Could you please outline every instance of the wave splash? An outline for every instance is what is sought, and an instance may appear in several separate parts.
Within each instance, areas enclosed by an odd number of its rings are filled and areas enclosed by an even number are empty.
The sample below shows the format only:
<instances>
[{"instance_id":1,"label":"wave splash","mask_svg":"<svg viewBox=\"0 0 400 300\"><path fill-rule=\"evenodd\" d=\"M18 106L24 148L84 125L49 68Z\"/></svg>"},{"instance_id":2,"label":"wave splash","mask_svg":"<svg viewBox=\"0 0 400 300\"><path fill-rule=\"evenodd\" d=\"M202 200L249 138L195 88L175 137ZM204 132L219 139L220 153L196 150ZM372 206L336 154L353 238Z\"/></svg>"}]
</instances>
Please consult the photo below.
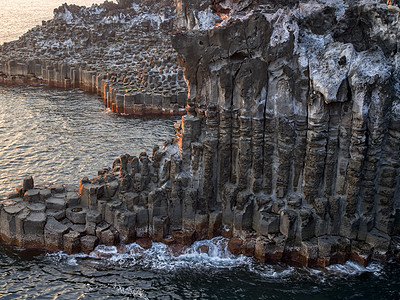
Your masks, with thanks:
<instances>
[{"instance_id":1,"label":"wave splash","mask_svg":"<svg viewBox=\"0 0 400 300\"><path fill-rule=\"evenodd\" d=\"M246 271L264 278L287 280L293 280L294 278L311 279L315 281L324 282L334 279L340 279L357 276L367 273L379 276L383 270L384 266L378 263L373 263L366 267L362 267L355 263L350 261L343 265L333 265L323 269L315 269L304 267L299 268L282 264L270 265L257 262L254 258L246 257L242 255L236 256L229 252L228 247L228 239L221 237L217 237L210 240L197 241L191 246L183 249L180 255L164 244L160 243L154 243L150 249L145 249L135 243L119 246L111 246L99 245L90 255L80 254L69 255L63 252L47 253L46 257L54 263L59 264L66 264L72 266L79 265L81 261L91 260L91 261L108 267L129 268L135 267L155 271L164 271L191 270L203 272L210 270L235 270Z\"/></svg>"},{"instance_id":2,"label":"wave splash","mask_svg":"<svg viewBox=\"0 0 400 300\"><path fill-rule=\"evenodd\" d=\"M228 239L218 237L210 240L197 241L189 247L178 250L171 248L164 244L160 243L154 243L150 249L144 249L135 243L120 247L99 245L89 256L98 259L104 259L113 264L126 267L139 266L146 269L159 270L165 270L170 271L183 268L188 269L196 269L201 270L213 268L223 268L242 267L251 264L253 259L241 255L236 257L227 250Z\"/></svg>"}]
</instances>

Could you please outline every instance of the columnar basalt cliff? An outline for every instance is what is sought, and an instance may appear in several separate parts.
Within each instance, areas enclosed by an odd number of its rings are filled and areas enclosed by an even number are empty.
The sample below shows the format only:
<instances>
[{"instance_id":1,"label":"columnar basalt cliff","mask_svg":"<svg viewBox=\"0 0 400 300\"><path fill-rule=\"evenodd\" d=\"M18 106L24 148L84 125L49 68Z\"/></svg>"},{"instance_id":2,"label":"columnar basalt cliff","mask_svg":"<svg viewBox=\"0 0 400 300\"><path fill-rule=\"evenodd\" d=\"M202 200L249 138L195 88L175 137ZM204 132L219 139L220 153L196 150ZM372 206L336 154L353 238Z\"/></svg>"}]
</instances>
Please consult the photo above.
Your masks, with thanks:
<instances>
[{"instance_id":1,"label":"columnar basalt cliff","mask_svg":"<svg viewBox=\"0 0 400 300\"><path fill-rule=\"evenodd\" d=\"M374 1L353 2L349 1L227 1L176 2L179 32L174 36L172 43L178 54L188 86L187 113L175 126L176 138L160 148L155 145L151 158L145 152L137 156L123 155L114 161L112 168L99 169L97 178L82 180L79 187L33 185L33 178L25 178L23 185L1 202L0 233L4 240L23 247L44 247L50 250L63 249L68 252L91 251L97 243L112 244L136 241L144 246L150 246L152 240L167 243L175 253L196 240L222 235L230 238L229 247L232 253L254 256L264 262L282 262L321 267L351 259L365 265L373 258L382 259L400 259L400 99L399 8Z\"/></svg>"},{"instance_id":2,"label":"columnar basalt cliff","mask_svg":"<svg viewBox=\"0 0 400 300\"><path fill-rule=\"evenodd\" d=\"M94 5L88 8L65 4L54 10L54 18L30 30L18 40L0 46L0 84L27 84L34 85L43 84L65 88L78 88L98 94L103 97L105 105L116 112L126 114L184 114L187 91L182 74L182 70L178 67L176 53L171 45L170 36L174 26L175 11L171 1L167 0L158 2L125 0L117 3L107 2L100 5Z\"/></svg>"},{"instance_id":3,"label":"columnar basalt cliff","mask_svg":"<svg viewBox=\"0 0 400 300\"><path fill-rule=\"evenodd\" d=\"M183 16L181 24L186 30L174 37L173 44L179 54L189 88L188 115L183 118L181 147L183 166L193 176L192 185L198 192L201 208L210 215L220 214L223 234L237 238L236 246L242 244L242 251L249 251L262 261L281 260L309 265L323 265L352 259L364 263L372 257L386 258L389 254L397 251L399 228L399 103L400 99L399 80L399 8L374 1L354 2L350 1L279 1L211 1L210 7L221 19L221 23L208 30L202 31L201 11L205 6L183 2L177 5L183 9L177 14Z\"/></svg>"}]
</instances>

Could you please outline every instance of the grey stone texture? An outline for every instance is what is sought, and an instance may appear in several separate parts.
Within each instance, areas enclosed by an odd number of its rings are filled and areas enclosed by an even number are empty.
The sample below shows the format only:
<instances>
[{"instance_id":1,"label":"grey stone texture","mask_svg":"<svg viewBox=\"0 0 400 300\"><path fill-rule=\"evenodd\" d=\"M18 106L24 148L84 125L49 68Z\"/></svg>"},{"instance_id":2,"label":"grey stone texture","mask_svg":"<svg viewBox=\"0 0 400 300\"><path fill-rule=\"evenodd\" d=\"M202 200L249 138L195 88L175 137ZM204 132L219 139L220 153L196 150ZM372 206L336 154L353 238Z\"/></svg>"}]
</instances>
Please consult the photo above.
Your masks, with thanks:
<instances>
[{"instance_id":1,"label":"grey stone texture","mask_svg":"<svg viewBox=\"0 0 400 300\"><path fill-rule=\"evenodd\" d=\"M196 188L201 209L208 214L221 210L223 234L248 241L248 232L253 232L259 237L255 243L255 256L262 260L281 260L300 264L324 266L351 258L365 264L372 256L384 258L399 231L397 224L399 176L394 170L398 165L398 132L400 92L398 88L400 68L397 50L400 33L397 28L399 10L376 1L365 3L342 1L329 3L325 1L300 1L295 5L289 1L280 1L274 9L261 5L243 18L248 9L241 0L230 6L226 1L211 8L228 19L227 24L201 31L201 19L196 17L199 11L204 11L208 1L179 1L178 25L186 29L172 37L173 46L178 52L189 90L187 109L188 113L183 119L177 135L184 163L182 169L193 174L190 185ZM201 124L200 131L193 136L183 130L193 120ZM286 12L275 13L281 6L286 6ZM360 18L367 20L369 25L357 23ZM354 26L360 29L355 34Z\"/></svg>"}]
</instances>

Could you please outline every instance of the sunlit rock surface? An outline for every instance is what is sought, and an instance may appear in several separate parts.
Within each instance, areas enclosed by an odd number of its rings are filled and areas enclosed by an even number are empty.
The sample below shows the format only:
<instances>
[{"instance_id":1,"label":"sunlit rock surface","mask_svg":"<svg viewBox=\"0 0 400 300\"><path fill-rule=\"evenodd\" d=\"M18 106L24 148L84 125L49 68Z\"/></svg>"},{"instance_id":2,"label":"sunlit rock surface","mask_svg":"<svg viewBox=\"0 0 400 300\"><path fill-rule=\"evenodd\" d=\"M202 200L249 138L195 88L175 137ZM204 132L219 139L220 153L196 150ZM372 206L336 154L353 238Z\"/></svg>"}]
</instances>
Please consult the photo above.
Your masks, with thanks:
<instances>
[{"instance_id":1,"label":"sunlit rock surface","mask_svg":"<svg viewBox=\"0 0 400 300\"><path fill-rule=\"evenodd\" d=\"M118 113L129 114L183 114L187 91L181 70L177 64L176 51L171 47L170 36L174 29L175 9L172 1L136 1L128 0L117 3L107 2L99 5L95 4L88 8L65 4L54 11L54 18L30 30L17 41L3 44L0 48L0 83L13 84L44 84L66 88L77 87L103 96L105 105Z\"/></svg>"}]
</instances>

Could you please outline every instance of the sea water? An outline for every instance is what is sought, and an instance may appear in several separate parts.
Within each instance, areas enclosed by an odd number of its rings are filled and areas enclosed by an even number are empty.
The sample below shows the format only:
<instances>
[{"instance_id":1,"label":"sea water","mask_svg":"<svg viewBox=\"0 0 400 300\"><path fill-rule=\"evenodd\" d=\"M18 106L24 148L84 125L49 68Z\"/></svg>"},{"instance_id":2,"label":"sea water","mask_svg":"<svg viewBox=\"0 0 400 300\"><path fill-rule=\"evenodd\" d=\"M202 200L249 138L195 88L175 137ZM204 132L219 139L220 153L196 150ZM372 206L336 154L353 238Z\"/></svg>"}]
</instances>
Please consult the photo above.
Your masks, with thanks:
<instances>
[{"instance_id":1,"label":"sea water","mask_svg":"<svg viewBox=\"0 0 400 300\"><path fill-rule=\"evenodd\" d=\"M64 3L81 5L82 6L89 6L95 3L99 4L105 1L98 0L0 0L0 44L18 39L22 35L28 30L36 26L41 24L43 20L46 21L53 18L53 10Z\"/></svg>"}]
</instances>

